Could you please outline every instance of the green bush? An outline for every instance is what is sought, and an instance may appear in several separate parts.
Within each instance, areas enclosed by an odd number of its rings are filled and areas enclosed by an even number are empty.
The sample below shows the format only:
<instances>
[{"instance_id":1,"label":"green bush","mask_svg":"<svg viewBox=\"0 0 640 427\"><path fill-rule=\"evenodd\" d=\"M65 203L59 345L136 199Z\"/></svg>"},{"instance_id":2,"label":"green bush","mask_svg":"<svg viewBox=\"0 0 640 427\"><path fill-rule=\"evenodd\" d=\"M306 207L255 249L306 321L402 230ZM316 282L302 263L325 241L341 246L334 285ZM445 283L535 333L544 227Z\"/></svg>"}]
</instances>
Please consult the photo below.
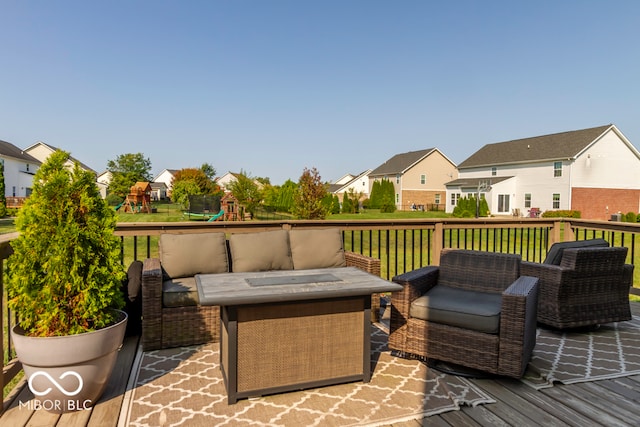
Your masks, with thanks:
<instances>
[{"instance_id":1,"label":"green bush","mask_svg":"<svg viewBox=\"0 0 640 427\"><path fill-rule=\"evenodd\" d=\"M77 162L72 169L66 166L70 156L68 152L56 151L39 169L33 179L33 191L16 217L16 228L21 234L12 243L14 253L8 258L7 267L8 274L7 291L9 297L8 306L18 314L20 324L27 334L35 336L50 336L71 335L106 327L115 321L117 314L113 309L120 308L125 304L121 288L125 273L120 258L120 238L114 235L116 217L114 209L108 206L99 193L93 173L83 170Z\"/></svg>"},{"instance_id":2,"label":"green bush","mask_svg":"<svg viewBox=\"0 0 640 427\"><path fill-rule=\"evenodd\" d=\"M576 210L550 210L544 211L541 215L541 217L546 218L581 218L581 212Z\"/></svg>"},{"instance_id":3,"label":"green bush","mask_svg":"<svg viewBox=\"0 0 640 427\"><path fill-rule=\"evenodd\" d=\"M633 223L637 222L637 214L633 212L628 212L627 214L623 216L623 221L626 222Z\"/></svg>"}]
</instances>

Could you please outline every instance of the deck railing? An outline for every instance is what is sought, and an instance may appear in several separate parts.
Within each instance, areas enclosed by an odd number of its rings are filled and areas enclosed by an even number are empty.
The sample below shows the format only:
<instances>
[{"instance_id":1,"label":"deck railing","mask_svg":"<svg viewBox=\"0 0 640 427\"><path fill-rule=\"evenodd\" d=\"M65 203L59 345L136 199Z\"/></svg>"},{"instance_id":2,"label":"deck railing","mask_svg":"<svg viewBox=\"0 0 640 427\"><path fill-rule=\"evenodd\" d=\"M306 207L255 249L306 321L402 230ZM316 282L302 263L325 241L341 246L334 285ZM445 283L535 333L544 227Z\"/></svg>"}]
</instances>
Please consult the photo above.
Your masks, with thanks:
<instances>
[{"instance_id":1,"label":"deck railing","mask_svg":"<svg viewBox=\"0 0 640 427\"><path fill-rule=\"evenodd\" d=\"M394 276L426 265L437 264L442 250L448 248L458 248L520 254L524 260L538 262L543 261L551 244L558 241L579 240L600 237L606 239L613 246L624 246L629 248L627 262L636 265L640 264L640 224L572 219L518 218L507 217L484 219L440 219L291 221L204 222L138 223L119 223L115 234L121 237L121 256L124 266L132 261L157 256L157 237L163 233L186 233L209 232L242 233L280 229L337 227L342 230L345 249L381 259L381 276L389 280ZM3 343L3 372L0 383L4 387L20 370L20 365L13 359L14 355L9 336L9 330L15 322L6 307L2 275L0 275L0 288L3 296L0 300L0 338ZM0 268L4 266L4 261L11 253L10 241L17 237L17 233L0 235ZM634 274L634 288L630 289L631 294L640 295L640 269L636 268Z\"/></svg>"}]
</instances>

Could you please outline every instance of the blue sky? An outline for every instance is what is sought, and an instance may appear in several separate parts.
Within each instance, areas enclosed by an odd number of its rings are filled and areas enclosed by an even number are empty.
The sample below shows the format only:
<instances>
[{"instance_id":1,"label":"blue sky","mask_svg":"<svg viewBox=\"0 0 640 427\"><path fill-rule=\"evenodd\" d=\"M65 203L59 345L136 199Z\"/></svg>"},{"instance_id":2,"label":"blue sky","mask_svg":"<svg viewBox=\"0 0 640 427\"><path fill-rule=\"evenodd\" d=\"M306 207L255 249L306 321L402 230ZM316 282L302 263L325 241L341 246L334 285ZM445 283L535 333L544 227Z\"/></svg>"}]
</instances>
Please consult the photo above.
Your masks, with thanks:
<instances>
[{"instance_id":1,"label":"blue sky","mask_svg":"<svg viewBox=\"0 0 640 427\"><path fill-rule=\"evenodd\" d=\"M636 147L640 147L640 24L640 1L434 1L328 0L140 1L0 0L0 13L3 22L0 49L0 138L24 149L39 140L64 149L99 172L120 154L141 152L152 161L152 172L211 164L221 173L244 170L253 176L269 177L274 184L298 179L305 167L316 167L327 182L377 166L397 153L436 147L458 164L485 144L614 123Z\"/></svg>"}]
</instances>

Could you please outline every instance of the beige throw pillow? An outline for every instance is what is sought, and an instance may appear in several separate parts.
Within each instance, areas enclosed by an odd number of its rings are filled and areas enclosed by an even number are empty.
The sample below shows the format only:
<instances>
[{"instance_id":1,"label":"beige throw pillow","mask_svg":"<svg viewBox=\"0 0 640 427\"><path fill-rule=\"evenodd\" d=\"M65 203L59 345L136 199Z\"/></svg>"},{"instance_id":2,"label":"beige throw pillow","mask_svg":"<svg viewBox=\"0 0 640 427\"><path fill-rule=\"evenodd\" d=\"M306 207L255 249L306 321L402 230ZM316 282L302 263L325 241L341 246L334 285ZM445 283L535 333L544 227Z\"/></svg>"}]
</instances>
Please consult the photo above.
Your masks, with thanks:
<instances>
[{"instance_id":1,"label":"beige throw pillow","mask_svg":"<svg viewBox=\"0 0 640 427\"><path fill-rule=\"evenodd\" d=\"M174 234L162 234L159 239L159 254L162 267L169 277L174 278L194 276L196 274L219 273L228 272L228 259L225 234L220 232L214 233Z\"/></svg>"},{"instance_id":2,"label":"beige throw pillow","mask_svg":"<svg viewBox=\"0 0 640 427\"><path fill-rule=\"evenodd\" d=\"M232 262L232 268L233 272L246 272L280 270L293 270L293 265L290 252L288 234L286 230L271 231L241 234L232 234L229 239Z\"/></svg>"},{"instance_id":3,"label":"beige throw pillow","mask_svg":"<svg viewBox=\"0 0 640 427\"><path fill-rule=\"evenodd\" d=\"M312 230L292 229L289 234L293 263L295 270L304 269L341 267L346 266L341 233L338 228Z\"/></svg>"}]
</instances>

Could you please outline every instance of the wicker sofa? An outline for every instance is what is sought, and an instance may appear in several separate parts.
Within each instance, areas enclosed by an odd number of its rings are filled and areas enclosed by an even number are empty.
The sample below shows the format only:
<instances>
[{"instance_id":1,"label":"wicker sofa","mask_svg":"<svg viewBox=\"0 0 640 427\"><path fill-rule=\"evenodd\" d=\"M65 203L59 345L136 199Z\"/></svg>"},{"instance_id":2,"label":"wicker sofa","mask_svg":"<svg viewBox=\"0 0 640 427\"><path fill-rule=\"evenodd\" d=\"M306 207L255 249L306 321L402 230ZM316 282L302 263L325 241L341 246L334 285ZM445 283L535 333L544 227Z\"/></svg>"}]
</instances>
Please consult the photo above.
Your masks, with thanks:
<instances>
[{"instance_id":1,"label":"wicker sofa","mask_svg":"<svg viewBox=\"0 0 640 427\"><path fill-rule=\"evenodd\" d=\"M523 375L536 341L536 318L538 279L520 275L521 256L516 255L466 250L447 250L442 253L439 266L429 266L394 277L393 281L403 286L403 291L392 292L389 347L395 355L403 357L417 357L431 362L440 361L488 373L518 378Z\"/></svg>"},{"instance_id":2,"label":"wicker sofa","mask_svg":"<svg viewBox=\"0 0 640 427\"><path fill-rule=\"evenodd\" d=\"M143 264L141 284L142 292L142 343L144 350L166 348L218 341L220 332L220 311L218 306L199 306L195 274L322 268L349 266L357 267L374 275L380 276L380 260L343 250L341 233L338 228L328 229L293 229L231 234L228 238L223 232L180 234L162 234L159 239L159 257L146 259ZM380 301L379 295L372 295L372 320L378 320Z\"/></svg>"}]
</instances>

